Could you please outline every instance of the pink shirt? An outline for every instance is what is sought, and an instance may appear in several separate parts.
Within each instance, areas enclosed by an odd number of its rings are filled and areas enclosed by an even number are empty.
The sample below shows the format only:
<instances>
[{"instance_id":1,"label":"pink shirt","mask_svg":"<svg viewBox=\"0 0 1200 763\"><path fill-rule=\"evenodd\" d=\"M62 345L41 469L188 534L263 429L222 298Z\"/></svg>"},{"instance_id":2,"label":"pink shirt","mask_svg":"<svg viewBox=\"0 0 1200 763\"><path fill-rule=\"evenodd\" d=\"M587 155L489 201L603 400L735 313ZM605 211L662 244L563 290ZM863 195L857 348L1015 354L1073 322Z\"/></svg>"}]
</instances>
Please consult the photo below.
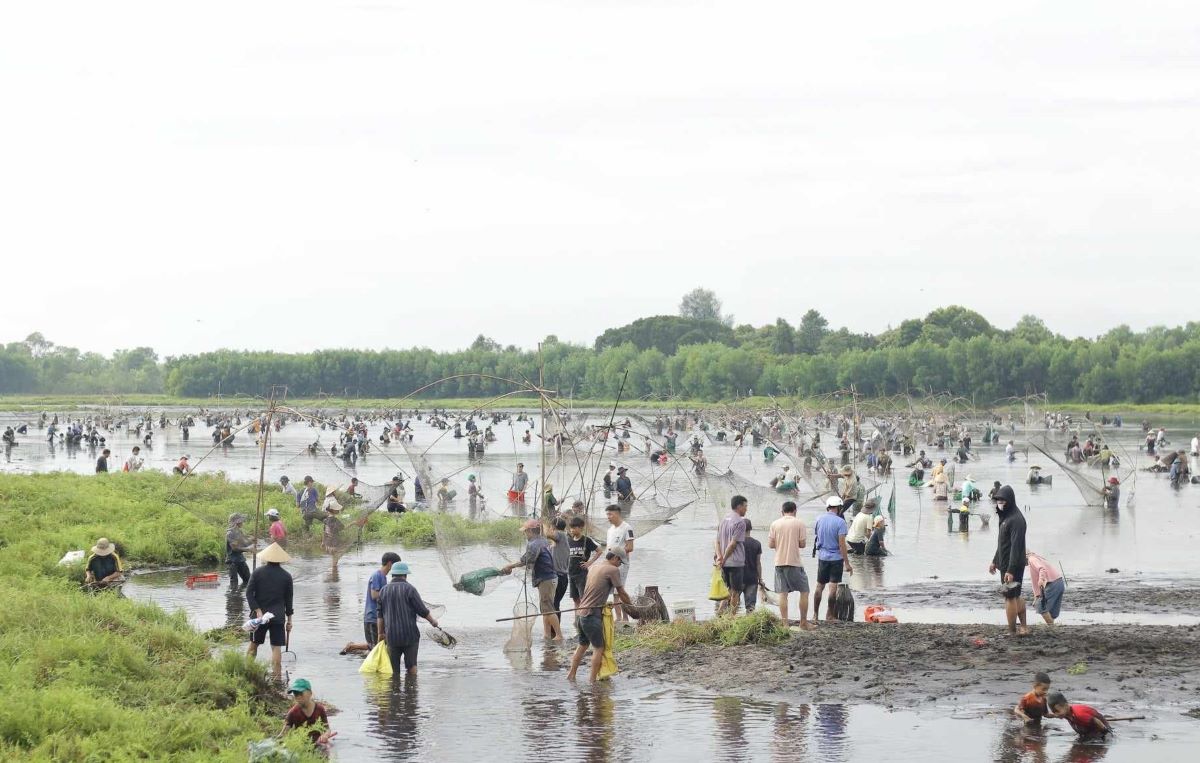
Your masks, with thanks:
<instances>
[{"instance_id":1,"label":"pink shirt","mask_svg":"<svg viewBox=\"0 0 1200 763\"><path fill-rule=\"evenodd\" d=\"M286 530L281 520L276 520L270 525L269 532L272 539L277 542L286 540Z\"/></svg>"},{"instance_id":2,"label":"pink shirt","mask_svg":"<svg viewBox=\"0 0 1200 763\"><path fill-rule=\"evenodd\" d=\"M1060 579L1061 575L1056 567L1043 558L1032 553L1027 556L1027 561L1030 572L1030 578L1033 589L1035 595L1041 595L1043 587L1047 584Z\"/></svg>"},{"instance_id":3,"label":"pink shirt","mask_svg":"<svg viewBox=\"0 0 1200 763\"><path fill-rule=\"evenodd\" d=\"M769 526L768 547L775 550L774 566L789 566L802 567L801 545L806 541L806 525L794 515L783 515Z\"/></svg>"}]
</instances>

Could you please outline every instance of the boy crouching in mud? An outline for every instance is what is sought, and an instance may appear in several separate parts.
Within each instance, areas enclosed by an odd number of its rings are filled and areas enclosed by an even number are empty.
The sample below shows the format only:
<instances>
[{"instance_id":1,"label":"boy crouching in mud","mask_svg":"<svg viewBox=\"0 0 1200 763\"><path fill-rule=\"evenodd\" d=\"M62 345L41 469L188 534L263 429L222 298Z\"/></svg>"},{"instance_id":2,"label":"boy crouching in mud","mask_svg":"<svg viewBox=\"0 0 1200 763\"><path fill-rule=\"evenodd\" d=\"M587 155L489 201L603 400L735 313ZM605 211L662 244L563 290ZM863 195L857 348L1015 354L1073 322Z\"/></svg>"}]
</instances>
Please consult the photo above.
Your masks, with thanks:
<instances>
[{"instance_id":1,"label":"boy crouching in mud","mask_svg":"<svg viewBox=\"0 0 1200 763\"><path fill-rule=\"evenodd\" d=\"M1063 694L1058 691L1048 696L1048 703L1051 715L1055 717L1065 719L1082 740L1096 740L1104 738L1111 733L1112 729L1107 720L1101 713L1088 705L1078 704L1069 704Z\"/></svg>"},{"instance_id":2,"label":"boy crouching in mud","mask_svg":"<svg viewBox=\"0 0 1200 763\"><path fill-rule=\"evenodd\" d=\"M1015 715L1030 725L1040 725L1041 719L1051 714L1047 702L1047 697L1052 681L1046 672L1039 672L1035 674L1032 690L1023 696L1013 710Z\"/></svg>"}]
</instances>

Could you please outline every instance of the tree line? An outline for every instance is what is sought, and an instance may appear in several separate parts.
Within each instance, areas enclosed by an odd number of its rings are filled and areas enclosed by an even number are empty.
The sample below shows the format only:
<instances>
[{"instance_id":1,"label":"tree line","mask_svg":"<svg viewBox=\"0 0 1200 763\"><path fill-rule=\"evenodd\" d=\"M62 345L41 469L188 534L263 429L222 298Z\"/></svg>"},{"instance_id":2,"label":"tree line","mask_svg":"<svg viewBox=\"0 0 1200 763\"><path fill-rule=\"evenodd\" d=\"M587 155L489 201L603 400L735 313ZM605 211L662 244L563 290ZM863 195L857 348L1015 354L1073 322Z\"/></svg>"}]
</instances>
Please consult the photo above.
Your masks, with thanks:
<instances>
[{"instance_id":1,"label":"tree line","mask_svg":"<svg viewBox=\"0 0 1200 763\"><path fill-rule=\"evenodd\" d=\"M765 326L734 325L716 303L716 315L651 316L603 333L590 348L546 337L541 352L546 387L576 398L629 400L678 397L715 402L752 394L819 396L851 387L868 396L949 392L985 404L1004 398L1045 392L1054 401L1119 402L1195 402L1200 400L1200 322L1135 332L1123 325L1093 339L1070 339L1054 334L1036 317L1026 316L1011 330L996 329L977 313L952 305L874 335L832 329L819 313L809 310L795 327L783 318ZM537 382L540 354L480 336L468 349L450 352L427 350L320 350L298 353L221 350L160 360L151 348L121 350L108 357L59 346L35 335L0 348L0 393L162 393L184 397L243 394L265 395L272 385L287 385L291 396L401 397L440 380L424 397L490 397L512 391L513 383Z\"/></svg>"}]
</instances>

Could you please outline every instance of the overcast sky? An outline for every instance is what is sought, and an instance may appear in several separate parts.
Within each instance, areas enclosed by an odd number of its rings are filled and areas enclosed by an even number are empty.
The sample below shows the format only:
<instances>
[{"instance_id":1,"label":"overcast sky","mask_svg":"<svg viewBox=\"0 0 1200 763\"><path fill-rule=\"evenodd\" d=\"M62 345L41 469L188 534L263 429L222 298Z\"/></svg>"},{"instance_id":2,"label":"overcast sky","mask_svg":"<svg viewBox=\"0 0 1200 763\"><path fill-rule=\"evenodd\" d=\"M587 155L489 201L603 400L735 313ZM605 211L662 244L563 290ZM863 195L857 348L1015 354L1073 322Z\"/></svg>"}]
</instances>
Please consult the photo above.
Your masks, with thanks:
<instances>
[{"instance_id":1,"label":"overcast sky","mask_svg":"<svg viewBox=\"0 0 1200 763\"><path fill-rule=\"evenodd\" d=\"M1193 2L824 3L660 0L415 0L190 2L71 1L0 3L0 255L3 259L0 342L40 330L53 341L93 351L148 344L169 355L226 347L298 351L327 346L462 348L479 333L527 347L549 333L580 343L640 316L675 312L682 293L697 285L715 289L739 322L762 324L816 307L835 325L872 333L943 304L964 303L1005 329L1029 311L1063 334L1093 336L1120 322L1139 327L1198 319L1200 221L1200 4Z\"/></svg>"}]
</instances>

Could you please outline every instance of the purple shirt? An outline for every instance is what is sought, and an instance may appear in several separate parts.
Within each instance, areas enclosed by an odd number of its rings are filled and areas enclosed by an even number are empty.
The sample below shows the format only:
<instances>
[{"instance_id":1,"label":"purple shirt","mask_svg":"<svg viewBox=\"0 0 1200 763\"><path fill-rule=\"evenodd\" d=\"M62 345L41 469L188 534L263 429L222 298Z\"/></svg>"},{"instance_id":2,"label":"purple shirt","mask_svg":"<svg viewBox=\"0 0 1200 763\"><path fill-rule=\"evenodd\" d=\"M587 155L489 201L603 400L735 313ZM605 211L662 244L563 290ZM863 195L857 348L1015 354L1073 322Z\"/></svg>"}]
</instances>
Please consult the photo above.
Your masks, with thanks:
<instances>
[{"instance_id":1,"label":"purple shirt","mask_svg":"<svg viewBox=\"0 0 1200 763\"><path fill-rule=\"evenodd\" d=\"M746 536L745 519L737 513L732 510L721 522L718 529L718 543L720 552L724 553L732 541L737 541L733 549L724 561L723 566L728 567L740 567L745 565L745 556L744 543Z\"/></svg>"}]
</instances>

